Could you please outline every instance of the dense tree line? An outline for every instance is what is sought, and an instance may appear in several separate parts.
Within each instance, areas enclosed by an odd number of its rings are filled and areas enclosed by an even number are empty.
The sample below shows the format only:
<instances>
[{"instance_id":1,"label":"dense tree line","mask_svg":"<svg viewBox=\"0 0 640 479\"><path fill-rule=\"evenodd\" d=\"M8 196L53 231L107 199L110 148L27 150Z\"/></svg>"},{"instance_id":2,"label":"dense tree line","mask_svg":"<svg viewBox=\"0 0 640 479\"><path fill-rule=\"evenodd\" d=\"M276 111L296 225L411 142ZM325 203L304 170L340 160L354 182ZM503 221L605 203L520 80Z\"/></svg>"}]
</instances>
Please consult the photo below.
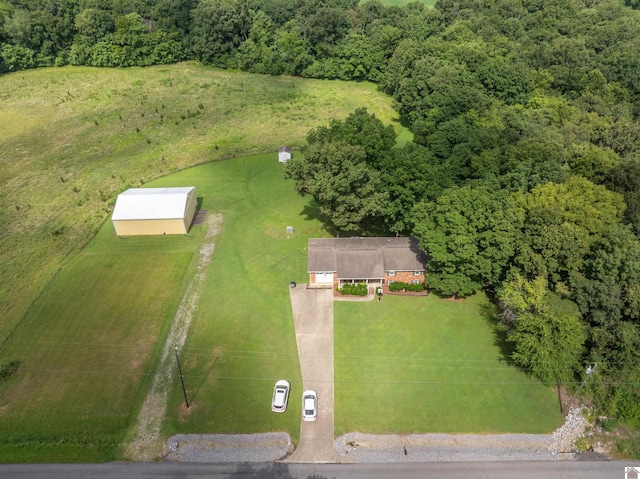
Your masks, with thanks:
<instances>
[{"instance_id":1,"label":"dense tree line","mask_svg":"<svg viewBox=\"0 0 640 479\"><path fill-rule=\"evenodd\" d=\"M500 306L503 330L512 346L511 359L549 384L575 384L583 379L586 365L598 362L597 377L586 385L600 413L640 429L640 233L640 78L640 12L620 1L440 0L430 12L411 5L419 19L411 28L392 24L402 32L393 52L378 70L380 88L392 96L404 122L414 134L414 141L398 148L387 139L387 127L363 109L348 118L309 132L307 155L286 166L285 175L296 180L297 191L314 196L328 222L338 230L363 234L382 232L416 235L429 255L426 283L432 292L463 297L480 290L488 291Z\"/></svg>"},{"instance_id":2,"label":"dense tree line","mask_svg":"<svg viewBox=\"0 0 640 479\"><path fill-rule=\"evenodd\" d=\"M310 132L304 158L291 160L285 171L300 193L312 195L328 223L337 230L362 234L414 234L429 253L427 284L437 294L465 296L482 289L491 293L500 307L503 329L513 347L512 359L549 384L581 381L585 364L598 362L597 377L587 387L599 411L640 430L640 167L640 5L637 0L439 0L432 10L417 2L403 7L388 7L375 0L360 4L355 0L0 0L0 72L63 64L107 66L149 65L194 58L211 65L263 73L374 81L393 98L402 120L415 136L413 142L395 147L393 131L363 109Z\"/></svg>"}]
</instances>

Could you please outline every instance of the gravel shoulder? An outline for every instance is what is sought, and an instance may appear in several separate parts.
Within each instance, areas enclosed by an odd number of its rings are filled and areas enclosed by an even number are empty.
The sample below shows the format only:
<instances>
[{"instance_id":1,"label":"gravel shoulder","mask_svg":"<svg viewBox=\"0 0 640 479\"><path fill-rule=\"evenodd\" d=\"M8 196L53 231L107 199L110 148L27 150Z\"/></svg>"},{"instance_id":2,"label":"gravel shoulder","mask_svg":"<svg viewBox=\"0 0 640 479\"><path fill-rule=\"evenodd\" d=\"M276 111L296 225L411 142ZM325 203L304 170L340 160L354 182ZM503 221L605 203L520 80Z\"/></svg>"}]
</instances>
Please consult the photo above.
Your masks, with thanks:
<instances>
[{"instance_id":1,"label":"gravel shoulder","mask_svg":"<svg viewBox=\"0 0 640 479\"><path fill-rule=\"evenodd\" d=\"M273 462L283 459L293 452L293 445L287 433L281 432L277 433L247 434L192 434L188 435L180 434L170 437L166 443L163 458L166 461L205 463L214 462L220 463L225 462Z\"/></svg>"},{"instance_id":2,"label":"gravel shoulder","mask_svg":"<svg viewBox=\"0 0 640 479\"><path fill-rule=\"evenodd\" d=\"M493 435L459 434L372 435L355 432L346 434L336 439L335 446L341 455L353 462L364 463L391 462L429 462L448 461L452 462L473 461L538 461L571 460L576 459L575 444L577 439L589 436L589 425L582 408L573 408L567 415L563 424L551 434L497 434Z\"/></svg>"},{"instance_id":3,"label":"gravel shoulder","mask_svg":"<svg viewBox=\"0 0 640 479\"><path fill-rule=\"evenodd\" d=\"M355 432L341 436L334 442L339 453L353 462L361 463L394 462L485 461L524 461L541 460L546 461L558 459L558 455L550 449L551 435L506 434L496 435L448 434L392 435L372 435Z\"/></svg>"},{"instance_id":4,"label":"gravel shoulder","mask_svg":"<svg viewBox=\"0 0 640 479\"><path fill-rule=\"evenodd\" d=\"M574 444L578 438L589 437L589 424L580 408L573 408L562 425L551 434L498 434L494 435L458 434L373 435L356 432L345 434L335 440L335 448L346 462L359 463L412 462L520 461L545 461L582 459L584 455L575 453ZM293 446L287 433L267 433L265 434L225 435L205 434L172 436L165 444L164 460L184 462L272 462L286 459L293 452ZM602 454L590 453L589 460L606 459Z\"/></svg>"}]
</instances>

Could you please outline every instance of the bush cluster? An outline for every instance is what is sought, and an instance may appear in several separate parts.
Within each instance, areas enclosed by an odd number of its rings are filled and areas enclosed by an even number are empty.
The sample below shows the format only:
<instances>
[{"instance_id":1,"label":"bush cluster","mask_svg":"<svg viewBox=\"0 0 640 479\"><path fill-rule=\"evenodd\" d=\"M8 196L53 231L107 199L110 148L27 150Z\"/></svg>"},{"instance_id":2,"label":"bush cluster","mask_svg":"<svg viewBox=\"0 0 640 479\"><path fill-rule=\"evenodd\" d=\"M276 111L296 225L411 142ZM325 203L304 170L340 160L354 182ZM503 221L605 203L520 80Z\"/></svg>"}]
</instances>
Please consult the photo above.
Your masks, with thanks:
<instances>
[{"instance_id":1,"label":"bush cluster","mask_svg":"<svg viewBox=\"0 0 640 479\"><path fill-rule=\"evenodd\" d=\"M394 282L389 285L389 290L392 292L404 291L417 292L421 292L425 290L425 285L422 283L415 284L402 282Z\"/></svg>"},{"instance_id":2,"label":"bush cluster","mask_svg":"<svg viewBox=\"0 0 640 479\"><path fill-rule=\"evenodd\" d=\"M349 295L366 296L368 293L368 286L364 283L359 283L355 284L346 284L337 290L344 295Z\"/></svg>"},{"instance_id":3,"label":"bush cluster","mask_svg":"<svg viewBox=\"0 0 640 479\"><path fill-rule=\"evenodd\" d=\"M19 361L13 360L15 361L4 362L0 367L0 383L4 382L11 378L18 370L20 365Z\"/></svg>"}]
</instances>

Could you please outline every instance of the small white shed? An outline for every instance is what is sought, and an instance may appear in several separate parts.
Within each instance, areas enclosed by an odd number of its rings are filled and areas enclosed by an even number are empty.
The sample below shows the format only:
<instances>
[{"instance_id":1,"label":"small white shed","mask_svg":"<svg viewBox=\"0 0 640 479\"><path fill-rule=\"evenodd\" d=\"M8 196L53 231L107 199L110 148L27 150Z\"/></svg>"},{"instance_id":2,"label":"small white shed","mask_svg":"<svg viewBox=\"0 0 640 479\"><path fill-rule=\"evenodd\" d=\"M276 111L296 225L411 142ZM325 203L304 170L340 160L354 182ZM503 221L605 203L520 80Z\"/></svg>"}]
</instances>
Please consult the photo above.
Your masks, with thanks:
<instances>
[{"instance_id":1,"label":"small white shed","mask_svg":"<svg viewBox=\"0 0 640 479\"><path fill-rule=\"evenodd\" d=\"M120 194L117 199L112 217L114 227L118 236L181 234L187 234L196 210L196 200L195 187L176 187L172 188L132 188Z\"/></svg>"},{"instance_id":2,"label":"small white shed","mask_svg":"<svg viewBox=\"0 0 640 479\"><path fill-rule=\"evenodd\" d=\"M286 163L292 156L292 149L288 146L283 146L279 148L278 153L278 157L279 163Z\"/></svg>"}]
</instances>

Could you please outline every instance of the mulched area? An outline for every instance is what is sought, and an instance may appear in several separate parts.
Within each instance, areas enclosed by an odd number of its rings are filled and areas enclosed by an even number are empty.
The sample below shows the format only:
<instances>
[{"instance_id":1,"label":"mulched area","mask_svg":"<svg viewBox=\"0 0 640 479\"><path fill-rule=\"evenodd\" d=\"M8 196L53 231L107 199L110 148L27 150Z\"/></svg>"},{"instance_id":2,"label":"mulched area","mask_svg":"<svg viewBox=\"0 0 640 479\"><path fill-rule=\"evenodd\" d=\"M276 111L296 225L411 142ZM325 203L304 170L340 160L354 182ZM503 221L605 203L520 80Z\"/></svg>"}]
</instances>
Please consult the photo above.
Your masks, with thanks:
<instances>
[{"instance_id":1,"label":"mulched area","mask_svg":"<svg viewBox=\"0 0 640 479\"><path fill-rule=\"evenodd\" d=\"M204 224L208 210L198 210L195 215L192 222L192 226L195 225L200 225Z\"/></svg>"}]
</instances>

